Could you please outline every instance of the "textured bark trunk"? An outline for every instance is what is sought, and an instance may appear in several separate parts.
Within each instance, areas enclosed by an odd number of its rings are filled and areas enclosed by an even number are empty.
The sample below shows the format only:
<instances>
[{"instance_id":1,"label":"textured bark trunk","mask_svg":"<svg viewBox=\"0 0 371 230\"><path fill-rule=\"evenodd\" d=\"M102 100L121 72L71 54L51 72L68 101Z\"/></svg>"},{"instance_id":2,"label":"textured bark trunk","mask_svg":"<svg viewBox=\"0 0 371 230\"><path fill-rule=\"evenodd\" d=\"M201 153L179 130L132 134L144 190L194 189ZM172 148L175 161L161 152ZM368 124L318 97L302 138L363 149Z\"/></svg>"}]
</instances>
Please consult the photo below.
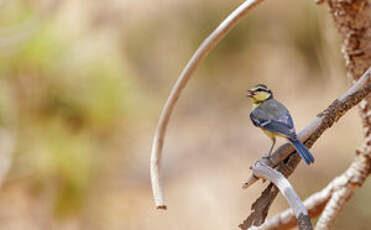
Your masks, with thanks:
<instances>
[{"instance_id":1,"label":"textured bark trunk","mask_svg":"<svg viewBox=\"0 0 371 230\"><path fill-rule=\"evenodd\" d=\"M355 81L371 66L371 2L368 0L327 0L336 26L343 39L342 51L345 57L348 74L351 79ZM360 151L367 159L370 163L371 143L371 95L368 95L360 104L360 114L362 121L365 141Z\"/></svg>"}]
</instances>

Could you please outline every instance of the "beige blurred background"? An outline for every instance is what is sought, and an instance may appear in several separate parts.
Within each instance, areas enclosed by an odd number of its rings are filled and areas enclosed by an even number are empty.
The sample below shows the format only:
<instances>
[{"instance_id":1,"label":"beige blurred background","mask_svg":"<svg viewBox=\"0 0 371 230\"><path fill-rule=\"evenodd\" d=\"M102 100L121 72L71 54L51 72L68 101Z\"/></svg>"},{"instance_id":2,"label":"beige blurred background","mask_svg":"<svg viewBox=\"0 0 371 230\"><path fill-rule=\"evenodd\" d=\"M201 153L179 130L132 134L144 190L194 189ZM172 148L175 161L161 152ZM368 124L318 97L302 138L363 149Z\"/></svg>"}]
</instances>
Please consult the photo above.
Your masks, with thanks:
<instances>
[{"instance_id":1,"label":"beige blurred background","mask_svg":"<svg viewBox=\"0 0 371 230\"><path fill-rule=\"evenodd\" d=\"M199 68L181 98L170 122L164 149L163 173L165 194L169 210L163 213L154 209L149 176L149 159L153 133L163 105L177 76L200 43L242 1L202 0L179 1L175 0L79 0L58 0L54 1L30 0L0 0L0 138L0 177L2 184L0 192L0 229L54 230L101 229L119 230L174 229L235 229L248 214L252 203L266 185L259 183L247 191L242 191L240 187L249 174L249 166L270 148L271 141L251 124L249 117L251 103L245 96L245 89L257 83L265 83L274 90L276 98L284 103L291 111L297 130L301 129L350 85L340 50L340 40L325 5L318 6L312 1L266 1L253 12L224 39ZM309 168L302 163L290 180L302 198L320 190L333 178L345 170L354 156L354 151L363 141L357 109L353 109L319 140L312 149L317 162ZM335 229L368 229L371 223L371 213L369 197L371 186L369 182L356 192L336 224ZM288 207L285 200L280 196L273 205L270 216Z\"/></svg>"}]
</instances>

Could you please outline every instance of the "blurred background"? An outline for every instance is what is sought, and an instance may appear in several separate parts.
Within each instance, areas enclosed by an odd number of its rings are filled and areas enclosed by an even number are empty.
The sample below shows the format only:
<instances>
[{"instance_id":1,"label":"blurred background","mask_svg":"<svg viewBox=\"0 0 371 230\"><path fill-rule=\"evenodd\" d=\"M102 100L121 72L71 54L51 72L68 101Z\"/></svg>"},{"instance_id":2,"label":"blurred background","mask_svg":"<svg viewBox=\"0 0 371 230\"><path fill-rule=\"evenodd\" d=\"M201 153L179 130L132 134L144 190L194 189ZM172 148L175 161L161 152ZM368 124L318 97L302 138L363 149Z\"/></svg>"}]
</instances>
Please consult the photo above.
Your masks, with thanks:
<instances>
[{"instance_id":1,"label":"blurred background","mask_svg":"<svg viewBox=\"0 0 371 230\"><path fill-rule=\"evenodd\" d=\"M170 122L164 148L163 172L165 195L169 210L165 212L155 210L149 180L149 163L152 138L162 107L178 75L200 43L242 1L202 0L175 1L171 0L107 0L103 1L95 0L0 0L0 183L0 229L10 230L23 229L31 230L120 229L130 230L161 229L235 229L250 212L250 206L266 185L259 182L247 191L241 190L241 185L250 173L249 166L270 148L271 141L251 124L249 117L251 102L245 96L245 90L257 83L265 83L274 90L276 98L284 103L290 110L299 131L349 86L340 49L341 43L325 4L318 7L313 1L266 1L249 15L211 53L197 71L181 98ZM361 123L356 109L353 109L319 140L312 149L317 162L309 168L302 163L290 179L302 199L324 187L328 182L347 168L362 140ZM366 183L349 202L334 229L368 229L371 223L371 212L369 198L371 183ZM273 205L270 216L286 208L286 201L280 196Z\"/></svg>"}]
</instances>

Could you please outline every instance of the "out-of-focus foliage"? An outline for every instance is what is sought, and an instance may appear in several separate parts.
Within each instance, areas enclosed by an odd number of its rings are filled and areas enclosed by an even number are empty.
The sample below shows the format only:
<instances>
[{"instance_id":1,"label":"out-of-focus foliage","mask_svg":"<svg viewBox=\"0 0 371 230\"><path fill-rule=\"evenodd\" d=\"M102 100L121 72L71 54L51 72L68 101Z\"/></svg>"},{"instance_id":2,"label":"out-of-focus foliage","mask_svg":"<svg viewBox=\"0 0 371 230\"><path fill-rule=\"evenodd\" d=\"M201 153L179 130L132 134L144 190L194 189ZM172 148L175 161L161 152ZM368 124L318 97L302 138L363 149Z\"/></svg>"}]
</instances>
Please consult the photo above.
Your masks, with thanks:
<instances>
[{"instance_id":1,"label":"out-of-focus foliage","mask_svg":"<svg viewBox=\"0 0 371 230\"><path fill-rule=\"evenodd\" d=\"M258 82L263 82L275 89L275 95L289 107L299 130L347 87L338 37L326 10L310 2L266 2L255 10L222 41L199 68L182 98L171 122L164 148L164 168L165 190L171 210L164 216L157 213L153 208L148 171L150 144L161 107L176 77L199 44L240 2L207 0L175 1L171 0L147 1L81 0L48 1L0 0L0 127L14 134L16 143L11 156L13 163L0 192L0 220L0 229L211 229L231 229L249 212L249 205L260 192L261 187L246 193L238 189L247 173L247 166L268 149L269 141L249 124L248 113L250 104L244 97L245 89ZM329 132L313 149L317 159L316 165L310 168L302 167L292 179L302 198L318 190L345 168L352 157L352 153L361 141L358 114L354 113ZM369 224L366 195L360 194L346 209L336 229L365 229ZM286 207L284 201L278 201L271 212L276 212ZM366 186L359 192L366 194L371 188Z\"/></svg>"},{"instance_id":2,"label":"out-of-focus foliage","mask_svg":"<svg viewBox=\"0 0 371 230\"><path fill-rule=\"evenodd\" d=\"M108 154L102 143L111 141L116 131L125 134L125 127L121 124L126 121L130 108L127 101L134 81L127 76L126 67L123 54L117 48L118 42L113 42L111 37L99 32L77 30L64 21L64 17L58 18L59 9L54 9L50 12L42 12L38 5L27 6L18 1L6 3L0 11L1 18L13 20L13 24L4 26L15 28L11 36L23 38L16 43L2 47L5 51L0 62L2 81L6 82L11 91L8 97L12 97L16 112L15 126L18 137L17 153L14 174L28 177L28 182L40 196L45 195L45 189L55 189L53 201L56 213L65 214L78 211L85 200L87 189L91 185L95 168L100 155ZM6 108L1 105L1 117L7 116ZM8 16L9 9L13 12ZM15 27L22 24L19 29Z\"/></svg>"}]
</instances>

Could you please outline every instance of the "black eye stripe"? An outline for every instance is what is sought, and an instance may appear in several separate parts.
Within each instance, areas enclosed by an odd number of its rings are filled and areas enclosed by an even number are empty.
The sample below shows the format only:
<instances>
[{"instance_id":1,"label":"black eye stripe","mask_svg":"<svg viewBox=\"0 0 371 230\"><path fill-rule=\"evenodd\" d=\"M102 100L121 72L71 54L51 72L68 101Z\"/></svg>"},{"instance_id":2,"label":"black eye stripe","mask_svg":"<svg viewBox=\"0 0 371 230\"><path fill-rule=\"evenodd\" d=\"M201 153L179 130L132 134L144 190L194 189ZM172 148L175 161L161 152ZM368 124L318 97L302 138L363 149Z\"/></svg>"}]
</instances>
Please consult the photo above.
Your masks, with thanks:
<instances>
[{"instance_id":1,"label":"black eye stripe","mask_svg":"<svg viewBox=\"0 0 371 230\"><path fill-rule=\"evenodd\" d=\"M266 88L267 90L268 87L264 84L259 84L255 85L255 87L259 87Z\"/></svg>"},{"instance_id":2,"label":"black eye stripe","mask_svg":"<svg viewBox=\"0 0 371 230\"><path fill-rule=\"evenodd\" d=\"M268 90L261 88L259 88L254 91L258 92L270 92Z\"/></svg>"}]
</instances>

